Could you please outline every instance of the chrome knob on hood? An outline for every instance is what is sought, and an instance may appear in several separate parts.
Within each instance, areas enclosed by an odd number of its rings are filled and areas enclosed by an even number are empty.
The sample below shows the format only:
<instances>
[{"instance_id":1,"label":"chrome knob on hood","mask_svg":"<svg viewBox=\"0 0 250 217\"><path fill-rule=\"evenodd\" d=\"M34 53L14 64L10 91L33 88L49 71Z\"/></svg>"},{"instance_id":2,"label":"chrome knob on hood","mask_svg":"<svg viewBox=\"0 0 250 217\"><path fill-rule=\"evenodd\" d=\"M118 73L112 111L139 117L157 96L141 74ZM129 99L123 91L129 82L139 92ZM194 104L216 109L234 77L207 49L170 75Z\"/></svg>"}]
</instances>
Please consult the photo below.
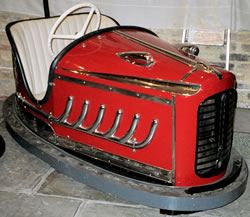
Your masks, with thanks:
<instances>
[{"instance_id":1,"label":"chrome knob on hood","mask_svg":"<svg viewBox=\"0 0 250 217\"><path fill-rule=\"evenodd\" d=\"M178 48L190 56L198 56L199 52L199 50L198 46L194 45L183 45Z\"/></svg>"}]
</instances>

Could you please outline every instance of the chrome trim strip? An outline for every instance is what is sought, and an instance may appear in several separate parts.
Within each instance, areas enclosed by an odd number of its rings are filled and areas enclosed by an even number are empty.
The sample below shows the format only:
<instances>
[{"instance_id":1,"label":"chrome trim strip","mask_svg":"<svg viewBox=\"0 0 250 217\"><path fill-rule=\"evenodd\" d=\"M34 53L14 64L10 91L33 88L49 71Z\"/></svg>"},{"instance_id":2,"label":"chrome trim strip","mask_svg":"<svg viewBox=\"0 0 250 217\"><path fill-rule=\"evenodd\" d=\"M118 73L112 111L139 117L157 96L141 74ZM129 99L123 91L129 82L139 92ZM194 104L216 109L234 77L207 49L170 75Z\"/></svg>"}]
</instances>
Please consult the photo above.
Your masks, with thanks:
<instances>
[{"instance_id":1,"label":"chrome trim strip","mask_svg":"<svg viewBox=\"0 0 250 217\"><path fill-rule=\"evenodd\" d=\"M187 78L188 77L194 72L198 69L196 67L194 68L184 75L180 81L180 82L184 82L185 78L186 80Z\"/></svg>"},{"instance_id":2,"label":"chrome trim strip","mask_svg":"<svg viewBox=\"0 0 250 217\"><path fill-rule=\"evenodd\" d=\"M172 58L180 62L192 67L196 67L195 66L197 63L197 61L193 59L186 57L177 53L163 48L145 41L137 38L119 30L114 30L113 32L129 40L137 43L143 46L151 49L157 52Z\"/></svg>"},{"instance_id":3,"label":"chrome trim strip","mask_svg":"<svg viewBox=\"0 0 250 217\"><path fill-rule=\"evenodd\" d=\"M221 72L214 68L202 62L197 61L188 57L184 56L172 51L162 48L158 46L145 41L137 38L119 30L114 30L113 32L131 41L135 42L139 44L155 51L162 54L174 59L191 67L193 67L205 71L203 72L211 73L215 74L218 78L220 81L222 78L222 76Z\"/></svg>"},{"instance_id":4,"label":"chrome trim strip","mask_svg":"<svg viewBox=\"0 0 250 217\"><path fill-rule=\"evenodd\" d=\"M58 69L68 71L75 73L98 78L104 79L117 82L122 83L139 86L139 87L148 88L163 92L167 92L175 94L188 95L193 95L199 92L201 86L197 84L190 83L176 82L166 80L162 80L150 78L136 77L132 76L128 76L111 74L92 72L86 71L74 70L63 68L59 68L58 66Z\"/></svg>"},{"instance_id":5,"label":"chrome trim strip","mask_svg":"<svg viewBox=\"0 0 250 217\"><path fill-rule=\"evenodd\" d=\"M55 78L59 80L61 80L73 83L80 85L91 87L104 90L107 91L129 96L145 100L152 101L158 103L167 105L171 105L171 100L164 98L146 94L132 91L125 89L119 88L98 83L79 79L67 76L55 74Z\"/></svg>"},{"instance_id":6,"label":"chrome trim strip","mask_svg":"<svg viewBox=\"0 0 250 217\"><path fill-rule=\"evenodd\" d=\"M222 75L220 71L215 68L208 65L202 62L197 62L196 68L202 70L207 73L211 73L216 75L219 80L222 80Z\"/></svg>"},{"instance_id":7,"label":"chrome trim strip","mask_svg":"<svg viewBox=\"0 0 250 217\"><path fill-rule=\"evenodd\" d=\"M146 176L150 178L156 179L162 181L166 183L171 184L171 171L163 169L158 167L143 163L117 155L108 152L77 142L62 137L58 137L56 145L59 147L65 148L73 151L90 157L96 160L107 163L114 166Z\"/></svg>"},{"instance_id":8,"label":"chrome trim strip","mask_svg":"<svg viewBox=\"0 0 250 217\"><path fill-rule=\"evenodd\" d=\"M139 122L140 114L135 114L132 122L128 131L121 137L117 137L114 135L117 130L119 126L122 115L122 111L120 108L117 112L113 123L110 129L105 132L97 131L104 117L105 105L101 105L95 121L89 128L83 127L83 123L86 117L89 104L89 101L86 100L83 105L82 112L79 117L75 122L71 123L68 122L67 119L69 117L73 103L73 98L71 95L67 100L64 111L58 118L54 117L52 113L48 114L44 113L44 115L51 123L55 123L62 126L95 136L111 141L130 148L134 150L144 148L149 145L155 135L158 124L158 119L153 120L149 131L146 137L143 141L137 142L135 137L132 141L131 138L134 134ZM41 115L41 110L37 108L30 103L23 97L19 93L17 100L20 100L22 104L37 113Z\"/></svg>"},{"instance_id":9,"label":"chrome trim strip","mask_svg":"<svg viewBox=\"0 0 250 217\"><path fill-rule=\"evenodd\" d=\"M17 103L18 101L24 105L25 106L29 108L34 111L41 116L46 119L50 119L50 114L48 114L37 108L33 105L28 102L25 98L26 97L22 97L21 93L17 92L16 93L16 99Z\"/></svg>"}]
</instances>

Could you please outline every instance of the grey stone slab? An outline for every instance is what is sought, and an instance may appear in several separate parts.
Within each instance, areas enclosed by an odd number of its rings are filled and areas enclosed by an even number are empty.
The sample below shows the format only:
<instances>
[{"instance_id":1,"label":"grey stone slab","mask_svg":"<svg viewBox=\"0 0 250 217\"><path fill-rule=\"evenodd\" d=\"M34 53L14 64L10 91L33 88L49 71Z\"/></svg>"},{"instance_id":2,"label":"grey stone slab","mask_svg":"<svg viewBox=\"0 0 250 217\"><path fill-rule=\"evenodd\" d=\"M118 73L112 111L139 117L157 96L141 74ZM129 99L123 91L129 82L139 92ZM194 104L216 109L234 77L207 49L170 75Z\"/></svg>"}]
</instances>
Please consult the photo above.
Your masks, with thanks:
<instances>
[{"instance_id":1,"label":"grey stone slab","mask_svg":"<svg viewBox=\"0 0 250 217\"><path fill-rule=\"evenodd\" d=\"M110 195L100 191L94 189L86 185L79 182L75 181L69 177L57 172L53 172L46 180L42 186L39 191L39 193L51 195L58 195L66 197L71 197L82 198L91 200L110 201L120 203L127 203L129 202L119 199L118 199Z\"/></svg>"},{"instance_id":2,"label":"grey stone slab","mask_svg":"<svg viewBox=\"0 0 250 217\"><path fill-rule=\"evenodd\" d=\"M235 122L235 128L234 126L235 131L240 132L250 133L250 109L242 109L238 108L236 109Z\"/></svg>"},{"instance_id":3,"label":"grey stone slab","mask_svg":"<svg viewBox=\"0 0 250 217\"><path fill-rule=\"evenodd\" d=\"M60 198L46 197L38 195L33 195L29 196L24 194L19 194L3 192L0 191L0 216L3 217L65 217L73 217L81 202L76 200Z\"/></svg>"},{"instance_id":4,"label":"grey stone slab","mask_svg":"<svg viewBox=\"0 0 250 217\"><path fill-rule=\"evenodd\" d=\"M238 132L234 133L233 146L234 147L240 152L245 159L250 159L250 134L245 133L241 133Z\"/></svg>"},{"instance_id":5,"label":"grey stone slab","mask_svg":"<svg viewBox=\"0 0 250 217\"><path fill-rule=\"evenodd\" d=\"M128 206L120 206L116 204L98 203L92 202L88 202L86 205L81 207L79 211L75 217L110 217L112 216L117 217L115 216L124 217L162 217L164 216L160 214L159 209L153 209L140 207Z\"/></svg>"},{"instance_id":6,"label":"grey stone slab","mask_svg":"<svg viewBox=\"0 0 250 217\"><path fill-rule=\"evenodd\" d=\"M42 179L45 174L50 170L50 166L29 153L19 146L8 133L5 128L5 124L3 121L0 125L0 133L3 137L5 141L6 145L6 150L4 154L0 159L0 190L9 191L27 192L31 192Z\"/></svg>"}]
</instances>

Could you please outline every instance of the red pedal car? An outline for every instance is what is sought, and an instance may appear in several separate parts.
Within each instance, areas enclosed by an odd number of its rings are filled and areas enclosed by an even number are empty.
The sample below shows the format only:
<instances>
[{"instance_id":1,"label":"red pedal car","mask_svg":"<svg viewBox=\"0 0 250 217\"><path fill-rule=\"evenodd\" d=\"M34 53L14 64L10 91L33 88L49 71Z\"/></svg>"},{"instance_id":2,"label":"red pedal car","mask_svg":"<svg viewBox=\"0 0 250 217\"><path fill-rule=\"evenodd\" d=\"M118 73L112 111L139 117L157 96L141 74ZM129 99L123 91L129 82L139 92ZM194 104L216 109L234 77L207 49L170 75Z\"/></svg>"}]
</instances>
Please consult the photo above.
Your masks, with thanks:
<instances>
[{"instance_id":1,"label":"red pedal car","mask_svg":"<svg viewBox=\"0 0 250 217\"><path fill-rule=\"evenodd\" d=\"M13 64L16 82L16 93L6 101L4 108L8 129L21 145L59 170L86 184L130 201L166 210L191 211L215 208L230 203L241 195L245 190L248 173L246 163L232 147L234 114L237 100L236 82L233 74L218 67L211 65L196 57L198 50L195 46L185 45L174 47L162 40L154 33L147 29L133 26L121 26L113 19L104 15L92 4L84 3L71 8L60 17L32 19L9 23L6 29L13 53ZM75 11L85 7L90 7L90 13L68 15Z\"/></svg>"}]
</instances>

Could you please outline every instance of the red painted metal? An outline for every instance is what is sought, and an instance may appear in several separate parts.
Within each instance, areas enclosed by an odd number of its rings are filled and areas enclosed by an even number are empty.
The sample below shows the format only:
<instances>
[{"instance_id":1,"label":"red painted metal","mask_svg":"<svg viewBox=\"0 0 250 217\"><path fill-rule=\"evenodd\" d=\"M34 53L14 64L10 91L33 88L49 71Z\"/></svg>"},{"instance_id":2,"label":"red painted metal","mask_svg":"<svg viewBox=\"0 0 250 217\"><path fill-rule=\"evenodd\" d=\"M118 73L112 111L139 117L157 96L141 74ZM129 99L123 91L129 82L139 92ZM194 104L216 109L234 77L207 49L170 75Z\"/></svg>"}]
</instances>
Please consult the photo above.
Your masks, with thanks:
<instances>
[{"instance_id":1,"label":"red painted metal","mask_svg":"<svg viewBox=\"0 0 250 217\"><path fill-rule=\"evenodd\" d=\"M144 46L136 43L125 38L112 31L91 37L86 40L81 42L71 49L59 62L54 72L57 75L62 75L81 80L94 82L110 86L172 100L176 96L175 114L176 120L176 126L173 125L173 106L150 101L96 88L86 86L64 81L56 78L53 80L54 84L49 100L40 107L30 100L36 107L48 113L52 113L54 117L59 117L63 112L68 97L73 95L74 99L72 111L68 120L69 122L73 122L79 117L81 110L83 101L88 100L90 103L90 109L84 125L89 126L95 121L100 105L105 104L106 108L103 121L99 129L104 132L111 127L117 110L122 108L123 112L122 120L116 136L121 136L125 134L129 128L133 117L136 113L140 114L140 120L134 136L137 141L142 140L146 137L151 125L152 120L159 119L159 124L156 133L152 141L147 147L133 151L132 149L110 141L53 123L52 126L57 135L77 141L111 153L171 171L175 172L175 186L195 186L207 184L214 182L221 178L224 174L224 172L212 178L200 178L195 173L196 131L197 133L197 111L200 103L205 99L210 96L230 88L234 88L235 82L235 78L231 73L218 69L222 74L221 80L214 74L205 72L199 69L194 72L183 81L180 80L192 69L192 67ZM200 85L202 89L196 94L191 96L170 93L137 86L133 85L89 76L85 74L71 72L60 68L81 71L85 71L143 78L165 80L174 82L191 83ZM142 67L127 62L118 57L117 52L139 51L148 52L153 56L155 63L152 67ZM158 46L178 53L184 55L178 50L155 36L143 31L127 29L122 31L132 36ZM28 95L23 87L20 77L19 82L18 91L29 100ZM171 165L174 161L175 165Z\"/></svg>"}]
</instances>

